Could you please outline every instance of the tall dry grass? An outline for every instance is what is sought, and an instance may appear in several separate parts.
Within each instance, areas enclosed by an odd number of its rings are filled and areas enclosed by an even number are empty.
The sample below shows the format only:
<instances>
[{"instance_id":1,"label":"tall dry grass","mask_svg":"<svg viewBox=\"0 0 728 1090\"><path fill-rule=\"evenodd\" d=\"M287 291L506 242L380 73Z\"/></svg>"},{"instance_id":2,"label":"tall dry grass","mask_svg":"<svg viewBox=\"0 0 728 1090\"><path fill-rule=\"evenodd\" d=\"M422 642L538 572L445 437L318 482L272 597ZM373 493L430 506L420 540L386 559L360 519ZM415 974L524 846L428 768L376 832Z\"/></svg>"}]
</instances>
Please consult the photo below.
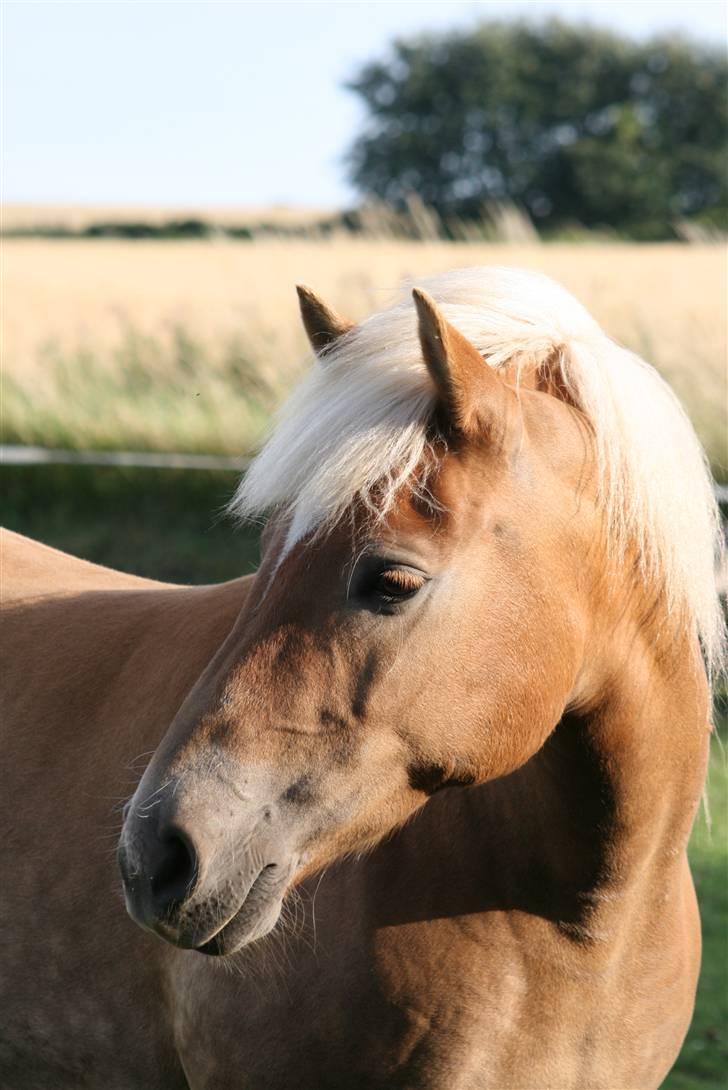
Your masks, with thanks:
<instances>
[{"instance_id":1,"label":"tall dry grass","mask_svg":"<svg viewBox=\"0 0 728 1090\"><path fill-rule=\"evenodd\" d=\"M2 300L4 440L82 447L127 447L243 453L258 443L273 407L297 375L307 356L293 288L295 282L308 282L354 320L389 302L402 280L465 265L496 263L536 267L563 282L595 315L611 335L655 364L681 396L708 450L717 476L726 475L726 263L723 248L708 245L534 244L509 245L357 239L322 241L267 240L251 243L226 241L160 242L5 240L2 245L4 272Z\"/></svg>"}]
</instances>

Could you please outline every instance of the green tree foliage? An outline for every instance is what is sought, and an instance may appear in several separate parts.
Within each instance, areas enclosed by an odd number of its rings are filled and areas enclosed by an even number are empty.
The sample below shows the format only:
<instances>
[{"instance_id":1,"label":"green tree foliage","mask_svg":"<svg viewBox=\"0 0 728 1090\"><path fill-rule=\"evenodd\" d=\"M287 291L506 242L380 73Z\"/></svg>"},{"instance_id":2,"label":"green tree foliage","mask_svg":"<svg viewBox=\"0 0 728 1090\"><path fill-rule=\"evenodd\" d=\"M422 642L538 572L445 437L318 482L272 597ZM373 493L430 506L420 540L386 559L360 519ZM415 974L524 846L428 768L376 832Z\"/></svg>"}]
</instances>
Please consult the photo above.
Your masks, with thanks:
<instances>
[{"instance_id":1,"label":"green tree foliage","mask_svg":"<svg viewBox=\"0 0 728 1090\"><path fill-rule=\"evenodd\" d=\"M636 237L663 237L678 219L700 217L719 223L728 213L726 142L728 131L728 62L722 50L681 38L663 36L640 43L594 28L551 21L544 23L487 22L474 29L396 41L387 57L365 65L347 86L363 100L368 118L348 157L351 179L362 193L400 205L412 191L444 215L477 216L485 201L510 199L524 206L537 224L552 228L575 222L591 227L607 226Z\"/></svg>"}]
</instances>

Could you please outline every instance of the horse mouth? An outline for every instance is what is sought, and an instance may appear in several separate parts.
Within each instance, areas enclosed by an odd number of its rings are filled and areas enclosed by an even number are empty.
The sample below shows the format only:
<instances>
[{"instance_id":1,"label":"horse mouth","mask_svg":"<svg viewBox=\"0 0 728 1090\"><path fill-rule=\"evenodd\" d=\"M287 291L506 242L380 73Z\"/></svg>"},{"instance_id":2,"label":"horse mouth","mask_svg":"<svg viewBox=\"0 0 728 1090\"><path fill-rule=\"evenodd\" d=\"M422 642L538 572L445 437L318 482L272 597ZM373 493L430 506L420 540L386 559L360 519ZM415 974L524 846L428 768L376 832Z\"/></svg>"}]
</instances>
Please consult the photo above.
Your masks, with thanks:
<instances>
[{"instance_id":1,"label":"horse mouth","mask_svg":"<svg viewBox=\"0 0 728 1090\"><path fill-rule=\"evenodd\" d=\"M238 909L214 934L201 944L193 947L196 952L212 956L228 956L269 933L275 926L280 916L285 891L293 867L281 867L272 863L261 870Z\"/></svg>"}]
</instances>

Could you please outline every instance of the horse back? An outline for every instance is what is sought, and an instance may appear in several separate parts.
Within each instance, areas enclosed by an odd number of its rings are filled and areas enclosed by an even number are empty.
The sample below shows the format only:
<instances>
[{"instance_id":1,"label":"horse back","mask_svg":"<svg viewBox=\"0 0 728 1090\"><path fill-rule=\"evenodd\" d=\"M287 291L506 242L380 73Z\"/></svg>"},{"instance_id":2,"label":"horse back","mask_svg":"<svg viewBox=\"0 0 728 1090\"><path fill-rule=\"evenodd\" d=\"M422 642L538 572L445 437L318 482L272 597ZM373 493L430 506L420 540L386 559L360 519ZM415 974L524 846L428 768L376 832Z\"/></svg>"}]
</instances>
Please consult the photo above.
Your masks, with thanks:
<instances>
[{"instance_id":1,"label":"horse back","mask_svg":"<svg viewBox=\"0 0 728 1090\"><path fill-rule=\"evenodd\" d=\"M181 701L231 629L248 592L249 577L213 586L175 586L141 578L89 563L6 530L1 536L3 691L9 704L10 722L17 722L13 741L22 747L58 743L60 736L71 730L75 742L85 727L98 729L103 706L109 704L116 710L102 721L112 729L124 706L135 710L135 723L150 719L145 707L156 708L163 734ZM27 710L28 719L17 720Z\"/></svg>"},{"instance_id":2,"label":"horse back","mask_svg":"<svg viewBox=\"0 0 728 1090\"><path fill-rule=\"evenodd\" d=\"M110 569L81 559L9 530L3 528L0 532L0 568L2 583L0 606L6 608L19 601L56 594L73 594L85 589L96 588L160 586L151 581Z\"/></svg>"}]
</instances>

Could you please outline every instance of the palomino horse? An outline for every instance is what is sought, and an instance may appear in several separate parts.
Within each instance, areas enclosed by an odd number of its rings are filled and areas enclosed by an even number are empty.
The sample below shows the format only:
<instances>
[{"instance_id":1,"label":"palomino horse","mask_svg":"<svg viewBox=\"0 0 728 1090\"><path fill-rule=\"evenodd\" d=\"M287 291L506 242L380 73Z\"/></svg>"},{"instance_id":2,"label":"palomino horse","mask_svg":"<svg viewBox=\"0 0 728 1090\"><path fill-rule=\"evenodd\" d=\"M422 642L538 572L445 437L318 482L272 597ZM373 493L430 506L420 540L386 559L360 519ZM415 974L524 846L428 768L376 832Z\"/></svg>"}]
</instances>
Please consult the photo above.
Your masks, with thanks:
<instances>
[{"instance_id":1,"label":"palomino horse","mask_svg":"<svg viewBox=\"0 0 728 1090\"><path fill-rule=\"evenodd\" d=\"M514 270L481 268L438 277L405 301L353 328L306 289L300 289L304 323L319 358L232 501L238 515L270 514L257 575L214 587L171 587L108 571L7 534L4 559L5 665L3 866L2 1085L15 1090L266 1088L306 1090L361 1088L646 1090L658 1086L675 1060L690 1021L700 958L699 921L685 848L703 786L709 731L709 691L704 661L719 665L722 633L713 586L714 504L699 445L676 401L652 369L610 341L573 298L543 277ZM124 814L117 869L103 834L136 757L154 752Z\"/></svg>"}]
</instances>

